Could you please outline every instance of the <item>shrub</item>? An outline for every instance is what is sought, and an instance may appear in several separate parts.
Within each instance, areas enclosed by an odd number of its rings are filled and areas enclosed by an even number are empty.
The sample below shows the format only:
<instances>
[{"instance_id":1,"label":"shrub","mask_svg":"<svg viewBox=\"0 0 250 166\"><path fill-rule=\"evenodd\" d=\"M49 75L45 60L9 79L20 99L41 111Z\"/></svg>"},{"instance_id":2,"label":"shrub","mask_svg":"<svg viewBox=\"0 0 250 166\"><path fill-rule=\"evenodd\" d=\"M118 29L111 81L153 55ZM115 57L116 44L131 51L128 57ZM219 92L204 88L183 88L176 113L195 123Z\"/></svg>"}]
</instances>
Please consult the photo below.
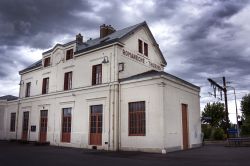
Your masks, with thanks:
<instances>
[{"instance_id":1,"label":"shrub","mask_svg":"<svg viewBox=\"0 0 250 166\"><path fill-rule=\"evenodd\" d=\"M224 133L223 129L219 128L215 128L214 131L213 136L214 140L223 140L224 138Z\"/></svg>"},{"instance_id":2,"label":"shrub","mask_svg":"<svg viewBox=\"0 0 250 166\"><path fill-rule=\"evenodd\" d=\"M202 131L204 134L204 139L210 139L211 137L212 131L212 127L208 124L202 124Z\"/></svg>"}]
</instances>

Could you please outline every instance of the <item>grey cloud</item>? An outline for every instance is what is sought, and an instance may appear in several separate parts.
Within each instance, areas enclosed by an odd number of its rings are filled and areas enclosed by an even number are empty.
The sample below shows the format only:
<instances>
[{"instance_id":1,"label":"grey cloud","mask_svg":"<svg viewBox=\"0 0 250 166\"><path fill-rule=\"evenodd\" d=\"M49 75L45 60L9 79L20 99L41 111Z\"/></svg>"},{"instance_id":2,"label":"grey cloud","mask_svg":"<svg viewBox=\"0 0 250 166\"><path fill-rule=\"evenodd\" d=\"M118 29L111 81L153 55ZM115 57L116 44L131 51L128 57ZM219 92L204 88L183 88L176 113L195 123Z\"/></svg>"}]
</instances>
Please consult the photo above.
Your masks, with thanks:
<instances>
[{"instance_id":1,"label":"grey cloud","mask_svg":"<svg viewBox=\"0 0 250 166\"><path fill-rule=\"evenodd\" d=\"M209 10L199 17L199 19L192 22L192 21L186 25L183 26L184 30L183 37L183 39L188 40L197 40L205 38L210 34L211 28L215 27L224 29L232 27L232 25L224 21L232 16L236 14L242 9L243 9L245 5L244 1L228 0L230 1L222 1L216 5L212 6Z\"/></svg>"},{"instance_id":2,"label":"grey cloud","mask_svg":"<svg viewBox=\"0 0 250 166\"><path fill-rule=\"evenodd\" d=\"M32 47L43 48L47 48L49 47L53 38L60 34L72 34L73 27L82 27L82 29L87 28L91 28L96 25L95 21L87 18L83 18L81 19L72 14L74 12L79 12L83 11L87 12L91 12L92 7L88 1L82 1L78 0L73 2L65 0L52 0L54 1L46 0L39 1L33 0L13 1L11 0L2 0L0 3L0 22L3 26L0 26L0 45L28 45ZM35 40L31 40L38 35L40 39ZM44 35L39 35L40 34L46 34Z\"/></svg>"}]
</instances>

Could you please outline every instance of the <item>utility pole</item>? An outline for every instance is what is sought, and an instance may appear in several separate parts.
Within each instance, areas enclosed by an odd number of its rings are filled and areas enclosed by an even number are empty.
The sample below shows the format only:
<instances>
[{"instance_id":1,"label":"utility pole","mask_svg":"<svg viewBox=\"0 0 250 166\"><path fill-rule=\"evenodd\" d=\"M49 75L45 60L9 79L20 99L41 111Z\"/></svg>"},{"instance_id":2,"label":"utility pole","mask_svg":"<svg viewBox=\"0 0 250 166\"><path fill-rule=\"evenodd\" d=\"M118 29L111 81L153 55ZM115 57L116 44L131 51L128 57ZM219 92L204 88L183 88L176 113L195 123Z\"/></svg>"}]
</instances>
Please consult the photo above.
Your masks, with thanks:
<instances>
[{"instance_id":1,"label":"utility pole","mask_svg":"<svg viewBox=\"0 0 250 166\"><path fill-rule=\"evenodd\" d=\"M223 84L224 88L223 86L224 90L224 94L225 104L226 120L227 128L228 130L230 126L229 125L229 119L228 106L227 95L226 80L224 76L223 79ZM228 137L229 139L228 135L229 136L227 131L227 139Z\"/></svg>"},{"instance_id":2,"label":"utility pole","mask_svg":"<svg viewBox=\"0 0 250 166\"><path fill-rule=\"evenodd\" d=\"M216 87L220 90L224 92L225 105L226 119L227 136L228 139L229 137L229 132L228 134L229 124L229 118L228 114L229 116L228 110L228 106L227 95L226 80L224 76L223 78L223 86L219 85L218 83L213 80L209 78L208 79L208 80L211 84L212 85L215 87ZM216 98L216 94L214 94L215 96ZM216 89L215 92L213 93L216 93Z\"/></svg>"}]
</instances>

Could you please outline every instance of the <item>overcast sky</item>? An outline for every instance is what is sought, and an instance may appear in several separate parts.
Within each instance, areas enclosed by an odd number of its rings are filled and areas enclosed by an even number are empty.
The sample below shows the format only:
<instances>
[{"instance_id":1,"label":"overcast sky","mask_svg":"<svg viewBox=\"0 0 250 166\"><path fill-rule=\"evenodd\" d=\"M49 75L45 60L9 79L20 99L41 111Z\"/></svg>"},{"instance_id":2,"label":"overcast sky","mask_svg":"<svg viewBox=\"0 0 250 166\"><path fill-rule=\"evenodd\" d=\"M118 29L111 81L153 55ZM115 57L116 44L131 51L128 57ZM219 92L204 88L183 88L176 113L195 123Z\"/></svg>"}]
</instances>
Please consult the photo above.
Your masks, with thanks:
<instances>
[{"instance_id":1,"label":"overcast sky","mask_svg":"<svg viewBox=\"0 0 250 166\"><path fill-rule=\"evenodd\" d=\"M113 25L114 28L119 29L144 21L147 22L161 49L168 63L165 71L184 79L201 87L201 110L207 102L219 101L211 96L207 93L213 91L207 79L209 77L221 83L222 76L232 83L229 85L235 87L238 99L239 99L250 91L250 24L249 20L250 16L250 4L249 0L126 0L108 0L104 1L92 0L87 1L73 0L0 0L0 96L9 94L17 96L19 79L18 71L38 60L42 58L42 52L52 47L57 43L62 43L76 39L75 35L80 32L85 39L98 37L99 33L99 26L104 23ZM235 122L235 109L233 91L229 91L229 108L231 121ZM240 99L237 104L240 106Z\"/></svg>"}]
</instances>

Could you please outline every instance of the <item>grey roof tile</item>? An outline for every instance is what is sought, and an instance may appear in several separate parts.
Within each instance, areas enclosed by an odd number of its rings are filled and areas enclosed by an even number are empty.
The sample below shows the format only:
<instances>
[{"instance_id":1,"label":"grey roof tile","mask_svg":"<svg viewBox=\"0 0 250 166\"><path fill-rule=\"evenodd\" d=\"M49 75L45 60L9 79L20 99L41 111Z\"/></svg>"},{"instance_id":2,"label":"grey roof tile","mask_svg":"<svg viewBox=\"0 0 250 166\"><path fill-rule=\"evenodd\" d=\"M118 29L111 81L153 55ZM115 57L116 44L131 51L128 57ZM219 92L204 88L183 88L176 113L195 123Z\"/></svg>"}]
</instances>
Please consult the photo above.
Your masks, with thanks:
<instances>
[{"instance_id":1,"label":"grey roof tile","mask_svg":"<svg viewBox=\"0 0 250 166\"><path fill-rule=\"evenodd\" d=\"M5 100L10 101L19 99L18 98L18 97L10 95L4 95L6 96L2 96L1 95L0 100Z\"/></svg>"},{"instance_id":2,"label":"grey roof tile","mask_svg":"<svg viewBox=\"0 0 250 166\"><path fill-rule=\"evenodd\" d=\"M20 74L27 71L37 68L41 66L42 66L42 60L40 60L36 62L24 69L18 72L20 73Z\"/></svg>"}]
</instances>

